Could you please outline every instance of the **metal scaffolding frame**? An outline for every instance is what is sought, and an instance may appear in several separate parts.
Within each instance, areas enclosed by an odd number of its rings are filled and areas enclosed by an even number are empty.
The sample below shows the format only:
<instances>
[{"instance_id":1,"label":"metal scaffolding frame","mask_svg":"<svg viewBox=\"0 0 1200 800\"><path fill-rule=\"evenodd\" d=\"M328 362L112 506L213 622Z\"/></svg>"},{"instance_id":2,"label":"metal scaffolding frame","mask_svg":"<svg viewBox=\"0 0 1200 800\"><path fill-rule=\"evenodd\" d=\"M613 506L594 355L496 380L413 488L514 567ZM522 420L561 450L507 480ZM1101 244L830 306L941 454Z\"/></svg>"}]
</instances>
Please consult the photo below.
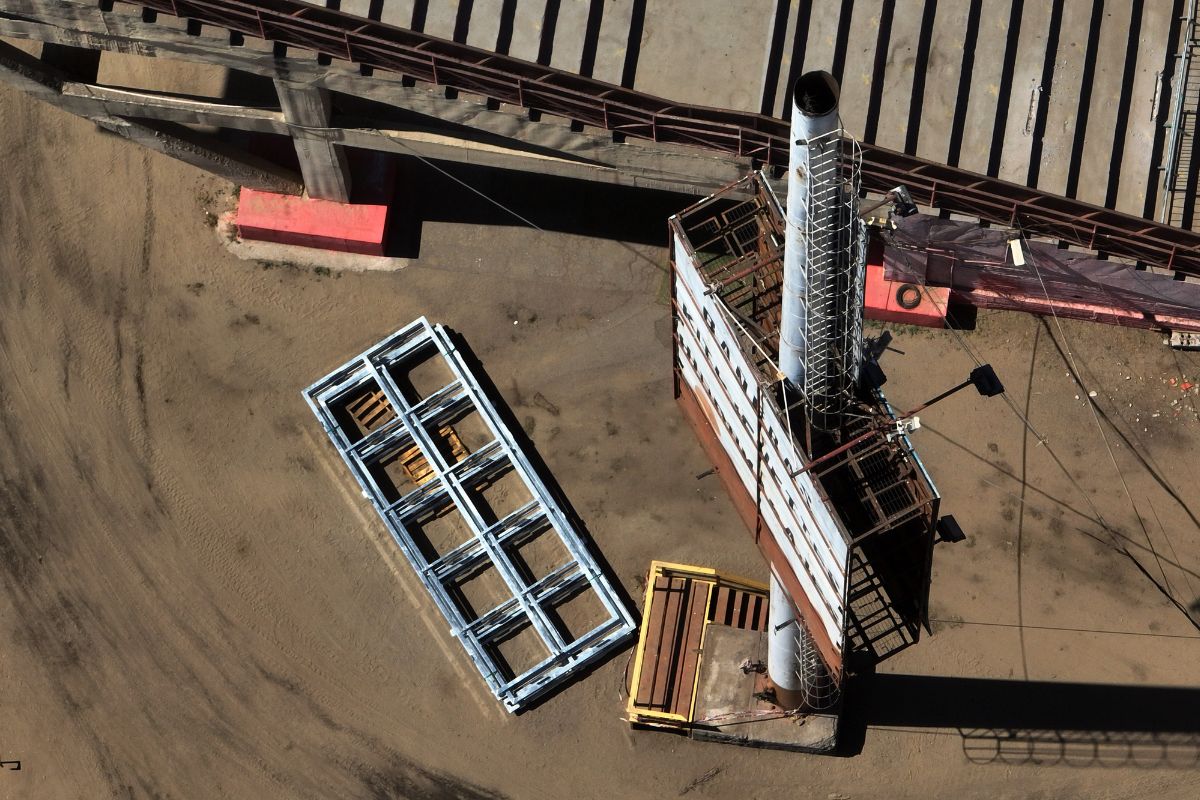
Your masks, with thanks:
<instances>
[{"instance_id":1,"label":"metal scaffolding frame","mask_svg":"<svg viewBox=\"0 0 1200 800\"><path fill-rule=\"evenodd\" d=\"M518 710L626 642L636 629L633 615L597 563L571 519L538 474L442 325L431 325L423 316L304 390L303 395L392 536L495 695L510 712ZM471 538L448 552L430 558L415 529L418 520L455 510L470 528ZM472 495L478 487L515 471L533 499L493 523ZM511 550L539 535L557 535L571 559L534 580L516 565ZM592 592L608 614L604 621L574 638L554 623L552 608L584 592ZM401 451L419 453L424 473L415 489L397 497L372 473L381 461ZM493 438L473 453L448 453L437 434L454 419L476 411ZM395 371L433 356L443 359L454 380L421 398L397 381ZM479 614L462 600L459 586L489 568L495 568L512 597ZM535 633L549 654L524 671L506 663L498 651L501 643L528 629ZM379 412L369 431L356 431L346 422L344 405L375 387L379 393Z\"/></svg>"}]
</instances>

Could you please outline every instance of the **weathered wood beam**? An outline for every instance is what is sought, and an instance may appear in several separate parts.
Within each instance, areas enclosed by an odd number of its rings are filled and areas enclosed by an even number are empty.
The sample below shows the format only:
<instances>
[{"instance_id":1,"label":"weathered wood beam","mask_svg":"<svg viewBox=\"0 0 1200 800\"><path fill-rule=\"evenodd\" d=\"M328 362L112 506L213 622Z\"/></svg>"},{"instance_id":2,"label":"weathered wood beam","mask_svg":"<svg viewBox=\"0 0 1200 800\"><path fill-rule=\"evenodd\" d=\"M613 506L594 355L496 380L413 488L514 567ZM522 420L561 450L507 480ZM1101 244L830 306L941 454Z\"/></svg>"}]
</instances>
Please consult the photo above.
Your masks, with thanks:
<instances>
[{"instance_id":1,"label":"weathered wood beam","mask_svg":"<svg viewBox=\"0 0 1200 800\"><path fill-rule=\"evenodd\" d=\"M240 151L225 143L172 122L154 121L140 122L109 113L98 102L85 109L74 100L63 95L63 87L70 83L64 73L5 42L0 42L0 80L52 105L90 120L104 129L161 153L193 165L241 185L278 192L299 193L303 188L294 173L265 160Z\"/></svg>"},{"instance_id":2,"label":"weathered wood beam","mask_svg":"<svg viewBox=\"0 0 1200 800\"><path fill-rule=\"evenodd\" d=\"M195 36L166 25L144 23L138 15L114 12L102 15L94 5L53 0L5 0L6 8L28 19L0 18L0 35L112 50L139 55L177 58L215 64L269 78L298 82L402 108L463 129L438 134L446 139L456 138L475 150L453 159L482 164L491 150L503 153L504 167L607 183L704 195L743 176L751 167L748 160L681 147L648 143L614 143L607 132L576 131L556 120L531 121L523 111L490 108L485 98L462 95L451 101L432 89L404 86L401 76L378 71L367 77L339 62L323 67L311 53L301 58L275 58L271 52L229 46L228 36L207 25ZM514 156L523 149L541 155L553 155L557 160L538 159L524 162ZM365 146L351 142L349 133L344 145Z\"/></svg>"}]
</instances>

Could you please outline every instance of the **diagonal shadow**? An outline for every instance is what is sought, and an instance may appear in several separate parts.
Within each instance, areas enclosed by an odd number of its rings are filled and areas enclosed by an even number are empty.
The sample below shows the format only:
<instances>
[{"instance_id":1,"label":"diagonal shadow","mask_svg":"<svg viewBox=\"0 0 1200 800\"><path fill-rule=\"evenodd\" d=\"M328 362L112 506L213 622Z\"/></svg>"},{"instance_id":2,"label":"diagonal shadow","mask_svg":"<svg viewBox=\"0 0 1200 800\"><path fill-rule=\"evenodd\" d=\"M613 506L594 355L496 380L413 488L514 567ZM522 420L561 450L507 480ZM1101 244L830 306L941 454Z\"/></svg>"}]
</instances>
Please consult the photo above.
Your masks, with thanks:
<instances>
[{"instance_id":1,"label":"diagonal shadow","mask_svg":"<svg viewBox=\"0 0 1200 800\"><path fill-rule=\"evenodd\" d=\"M993 177L998 176L1005 138L1008 113L1015 74L1018 44L1024 4L1024 0L1013 0L1006 35L1006 42L1000 81L997 96L996 113L993 126L991 141L992 145L986 174Z\"/></svg>"},{"instance_id":2,"label":"diagonal shadow","mask_svg":"<svg viewBox=\"0 0 1200 800\"><path fill-rule=\"evenodd\" d=\"M1070 198L1077 197L1080 178L1083 167L1085 136L1091 108L1092 94L1094 86L1101 27L1104 15L1104 0L1093 0L1092 13L1089 24L1089 31L1084 58L1072 146L1064 195ZM1130 88L1122 85L1122 93ZM1116 102L1120 106L1120 96Z\"/></svg>"},{"instance_id":3,"label":"diagonal shadow","mask_svg":"<svg viewBox=\"0 0 1200 800\"><path fill-rule=\"evenodd\" d=\"M776 0L776 7L771 28L770 42L763 81L760 113L764 115L773 115L778 81L783 54L789 10L789 0Z\"/></svg>"},{"instance_id":4,"label":"diagonal shadow","mask_svg":"<svg viewBox=\"0 0 1200 800\"><path fill-rule=\"evenodd\" d=\"M1200 519L1183 498L1165 478L1160 471L1142 452L1143 447L1140 441L1135 441L1125 434L1109 415L1094 399L1087 398L1100 418L1117 436L1150 476L1178 505L1197 529L1200 530ZM1083 376L1078 373L1064 349L1050 329L1048 321L1044 317L1038 319L1048 335L1065 368L1070 372L1073 379L1078 386L1084 386ZM1102 385L1093 376L1092 385ZM1082 369L1090 371L1085 362Z\"/></svg>"},{"instance_id":5,"label":"diagonal shadow","mask_svg":"<svg viewBox=\"0 0 1200 800\"><path fill-rule=\"evenodd\" d=\"M1026 185L1033 187L1038 185L1042 163L1043 145L1048 119L1049 102L1052 90L1063 16L1063 4L1053 2L1047 34L1042 73L1039 85L1040 89L1037 99L1031 138L1031 148Z\"/></svg>"},{"instance_id":6,"label":"diagonal shadow","mask_svg":"<svg viewBox=\"0 0 1200 800\"><path fill-rule=\"evenodd\" d=\"M627 44L620 85L625 88L633 88L639 60L645 24L646 10L646 0L633 0Z\"/></svg>"},{"instance_id":7,"label":"diagonal shadow","mask_svg":"<svg viewBox=\"0 0 1200 800\"><path fill-rule=\"evenodd\" d=\"M891 44L891 32L895 9L895 0L884 0L879 13L879 20L868 105L863 132L863 141L873 143L876 139L880 117L883 93L885 88L885 73L889 58L889 44Z\"/></svg>"},{"instance_id":8,"label":"diagonal shadow","mask_svg":"<svg viewBox=\"0 0 1200 800\"><path fill-rule=\"evenodd\" d=\"M1130 4L1130 20L1128 24L1128 36L1125 48L1125 60L1121 82L1122 89L1119 96L1116 119L1113 127L1114 137L1108 172L1109 177L1104 206L1108 208L1116 208L1121 174L1121 168L1129 127L1130 112L1134 92L1133 88L1140 43L1145 0L1132 0Z\"/></svg>"},{"instance_id":9,"label":"diagonal shadow","mask_svg":"<svg viewBox=\"0 0 1200 800\"><path fill-rule=\"evenodd\" d=\"M908 115L904 152L913 155L917 153L922 117L921 111L924 101L925 89L937 4L932 0L926 0L923 9L916 56Z\"/></svg>"},{"instance_id":10,"label":"diagonal shadow","mask_svg":"<svg viewBox=\"0 0 1200 800\"><path fill-rule=\"evenodd\" d=\"M965 134L967 112L969 107L970 93L974 71L975 52L978 45L982 0L971 0L964 37L964 45L958 80L958 87L946 162L950 166L959 166L963 139Z\"/></svg>"},{"instance_id":11,"label":"diagonal shadow","mask_svg":"<svg viewBox=\"0 0 1200 800\"><path fill-rule=\"evenodd\" d=\"M1030 485L1027 488L1029 492L1041 496L1055 505L1095 525L1111 535L1121 540L1130 547L1149 553L1151 552L1147 546L1116 530L1105 527L1103 523L1067 502L1036 486ZM1004 470L1000 466L939 431L926 423L922 422L922 430L926 430L967 454L991 467L1004 476L1021 483L1020 477L1010 471ZM1160 555L1162 562L1199 579L1200 574ZM1075 526L1077 531L1104 543L1094 533ZM1016 499L1020 499L1018 495L1011 495Z\"/></svg>"}]
</instances>

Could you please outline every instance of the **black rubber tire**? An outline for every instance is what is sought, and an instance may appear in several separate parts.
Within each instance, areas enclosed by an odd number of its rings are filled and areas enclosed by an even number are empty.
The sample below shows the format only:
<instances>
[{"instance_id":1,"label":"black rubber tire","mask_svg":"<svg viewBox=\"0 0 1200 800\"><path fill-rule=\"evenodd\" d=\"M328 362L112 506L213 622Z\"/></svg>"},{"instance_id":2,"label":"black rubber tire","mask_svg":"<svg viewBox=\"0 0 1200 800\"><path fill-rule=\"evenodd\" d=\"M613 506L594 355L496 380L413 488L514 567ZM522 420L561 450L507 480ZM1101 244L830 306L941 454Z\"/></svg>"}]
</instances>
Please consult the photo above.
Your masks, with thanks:
<instances>
[{"instance_id":1,"label":"black rubber tire","mask_svg":"<svg viewBox=\"0 0 1200 800\"><path fill-rule=\"evenodd\" d=\"M921 303L922 295L920 288L913 284L906 283L897 288L895 297L898 305L902 308L908 310L912 310L918 307Z\"/></svg>"}]
</instances>

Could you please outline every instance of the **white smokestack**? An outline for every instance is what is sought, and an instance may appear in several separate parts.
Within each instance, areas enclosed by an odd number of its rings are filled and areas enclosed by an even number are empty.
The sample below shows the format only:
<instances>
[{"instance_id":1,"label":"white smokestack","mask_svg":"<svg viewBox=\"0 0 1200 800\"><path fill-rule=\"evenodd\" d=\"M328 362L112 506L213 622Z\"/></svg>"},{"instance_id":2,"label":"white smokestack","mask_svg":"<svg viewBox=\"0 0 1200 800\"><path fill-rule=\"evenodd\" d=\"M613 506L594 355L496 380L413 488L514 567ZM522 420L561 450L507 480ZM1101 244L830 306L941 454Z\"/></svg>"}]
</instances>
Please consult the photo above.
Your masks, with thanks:
<instances>
[{"instance_id":1,"label":"white smokestack","mask_svg":"<svg viewBox=\"0 0 1200 800\"><path fill-rule=\"evenodd\" d=\"M793 90L779 357L780 372L807 398L810 422L818 429L836 431L852 395L858 374L861 347L862 285L865 252L862 226L857 215L856 171L846 174L846 165L853 165L855 144L843 137L838 118L838 84L829 72L804 73L797 81Z\"/></svg>"}]
</instances>

